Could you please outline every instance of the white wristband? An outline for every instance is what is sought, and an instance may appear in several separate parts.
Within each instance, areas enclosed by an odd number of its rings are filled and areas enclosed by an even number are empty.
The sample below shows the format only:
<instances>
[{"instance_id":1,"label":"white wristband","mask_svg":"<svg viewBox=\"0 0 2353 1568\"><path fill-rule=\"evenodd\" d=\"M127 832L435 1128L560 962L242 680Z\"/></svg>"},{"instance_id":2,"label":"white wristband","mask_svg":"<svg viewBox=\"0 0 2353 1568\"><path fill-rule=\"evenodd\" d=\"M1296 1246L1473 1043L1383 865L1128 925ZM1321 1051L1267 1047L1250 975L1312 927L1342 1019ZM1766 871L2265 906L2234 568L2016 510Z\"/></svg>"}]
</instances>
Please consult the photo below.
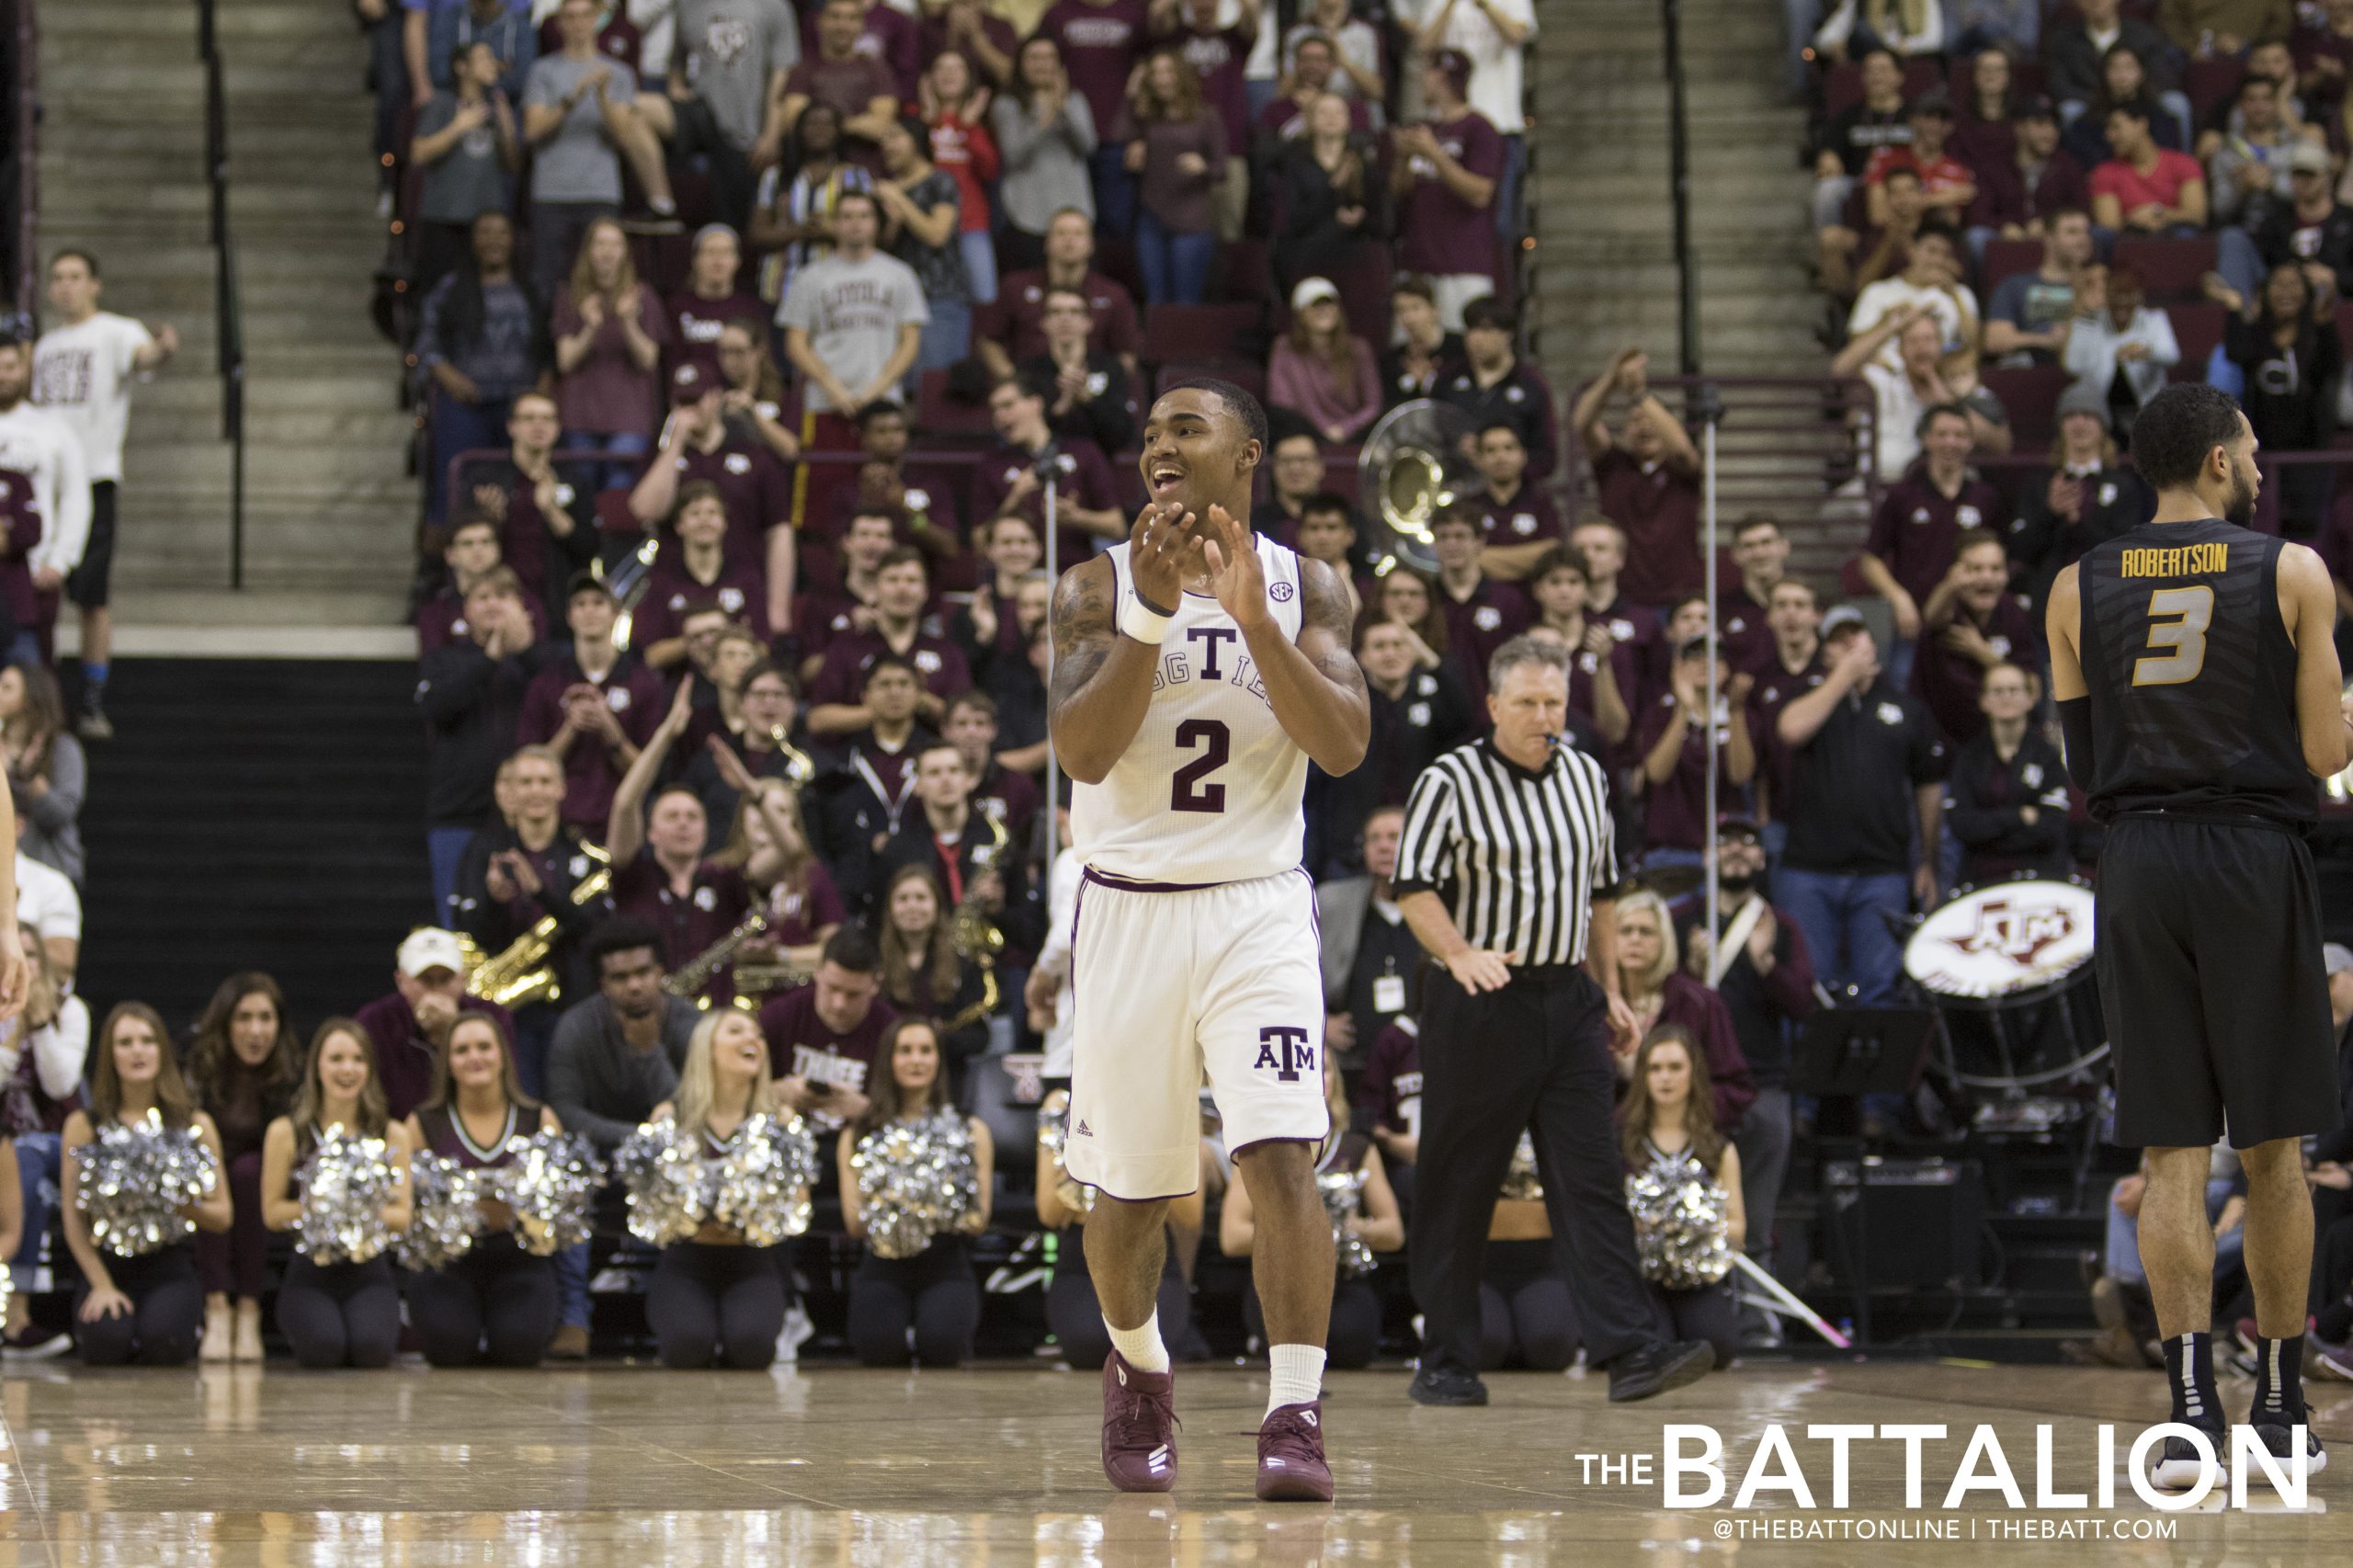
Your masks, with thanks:
<instances>
[{"instance_id":1,"label":"white wristband","mask_svg":"<svg viewBox=\"0 0 2353 1568\"><path fill-rule=\"evenodd\" d=\"M1149 608L1132 595L1121 608L1118 627L1121 633L1141 643L1156 646L1164 642L1172 623L1172 618Z\"/></svg>"}]
</instances>

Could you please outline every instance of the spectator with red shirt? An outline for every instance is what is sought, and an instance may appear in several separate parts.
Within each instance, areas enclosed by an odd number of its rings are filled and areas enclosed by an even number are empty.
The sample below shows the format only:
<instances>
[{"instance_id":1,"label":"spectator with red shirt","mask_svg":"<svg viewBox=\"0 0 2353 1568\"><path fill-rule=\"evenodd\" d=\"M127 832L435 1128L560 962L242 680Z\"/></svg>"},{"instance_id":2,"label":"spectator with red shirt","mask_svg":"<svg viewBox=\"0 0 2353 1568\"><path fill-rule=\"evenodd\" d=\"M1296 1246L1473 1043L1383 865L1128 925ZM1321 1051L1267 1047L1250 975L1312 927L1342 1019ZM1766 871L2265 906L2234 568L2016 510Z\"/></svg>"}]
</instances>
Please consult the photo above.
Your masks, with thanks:
<instances>
[{"instance_id":1,"label":"spectator with red shirt","mask_svg":"<svg viewBox=\"0 0 2353 1568\"><path fill-rule=\"evenodd\" d=\"M1137 377L1142 338L1134 302L1123 285L1091 269L1096 249L1095 227L1088 214L1074 208L1055 212L1044 229L1044 265L1039 269L1012 272L1002 280L997 304L976 314L974 328L977 350L992 375L1001 381L1013 373L1017 365L1050 350L1043 330L1044 293L1051 287L1076 289L1086 297L1094 324L1090 340L1097 348L1120 356L1131 379Z\"/></svg>"},{"instance_id":2,"label":"spectator with red shirt","mask_svg":"<svg viewBox=\"0 0 2353 1568\"><path fill-rule=\"evenodd\" d=\"M1104 454L1088 440L1056 438L1045 414L1054 396L1048 387L1028 374L999 380L990 392L989 408L1000 442L975 466L970 511L976 517L1015 509L1042 525L1045 476L1057 476L1058 556L1074 564L1095 551L1097 540L1116 542L1128 537L1129 521L1120 509L1114 474Z\"/></svg>"},{"instance_id":3,"label":"spectator with red shirt","mask_svg":"<svg viewBox=\"0 0 2353 1568\"><path fill-rule=\"evenodd\" d=\"M1699 456L1678 420L1647 388L1647 357L1638 347L1620 350L1608 369L1583 391L1571 415L1592 466L1601 511L1627 533L1630 545L1620 587L1635 602L1656 608L1699 588L1704 575L1698 545ZM1628 397L1631 408L1614 438L1603 415L1613 391Z\"/></svg>"},{"instance_id":4,"label":"spectator with red shirt","mask_svg":"<svg viewBox=\"0 0 2353 1568\"><path fill-rule=\"evenodd\" d=\"M724 547L727 524L723 495L710 481L692 481L681 489L678 504L633 613L630 643L644 663L659 670L673 670L686 656L682 628L686 619L697 607L716 607L734 621L745 624L763 644L768 640L766 587L755 564L729 557Z\"/></svg>"},{"instance_id":5,"label":"spectator with red shirt","mask_svg":"<svg viewBox=\"0 0 2353 1568\"><path fill-rule=\"evenodd\" d=\"M595 505L597 473L593 465L551 461L561 429L557 402L546 392L530 391L515 397L506 418L509 449L503 458L471 460L460 467L457 485L462 505L471 501L471 512L490 517L498 526L499 551L495 561L512 566L524 585L529 608L541 631L563 612L570 574L594 562L598 546Z\"/></svg>"},{"instance_id":6,"label":"spectator with red shirt","mask_svg":"<svg viewBox=\"0 0 2353 1568\"><path fill-rule=\"evenodd\" d=\"M1023 583L1040 573L1043 554L1039 528L1020 511L1002 512L982 523L974 542L986 565L969 605L950 617L949 628L977 676L989 657L1019 656L1022 647L1014 608Z\"/></svg>"},{"instance_id":7,"label":"spectator with red shirt","mask_svg":"<svg viewBox=\"0 0 2353 1568\"><path fill-rule=\"evenodd\" d=\"M2021 98L2017 90L2011 51L2004 45L1988 42L1972 53L1970 82L1958 105L1950 143L1952 153L1973 173L2009 164L2015 156L2015 119Z\"/></svg>"},{"instance_id":8,"label":"spectator with red shirt","mask_svg":"<svg viewBox=\"0 0 2353 1568\"><path fill-rule=\"evenodd\" d=\"M1914 134L1908 145L1885 147L1875 152L1866 167L1864 177L1868 214L1873 225L1883 225L1889 216L1883 184L1889 172L1898 167L1910 169L1919 177L1923 205L1928 213L1957 222L1979 194L1977 176L1949 149L1954 121L1951 103L1940 91L1922 95L1909 106L1906 116Z\"/></svg>"},{"instance_id":9,"label":"spectator with red shirt","mask_svg":"<svg viewBox=\"0 0 2353 1568\"><path fill-rule=\"evenodd\" d=\"M759 1023L769 1050L779 1099L808 1119L819 1131L831 1131L864 1114L869 1102L866 1089L881 1040L896 1016L880 995L881 958L873 937L861 927L851 924L835 932L824 944L822 960L812 983L767 1002L759 1012Z\"/></svg>"},{"instance_id":10,"label":"spectator with red shirt","mask_svg":"<svg viewBox=\"0 0 2353 1568\"><path fill-rule=\"evenodd\" d=\"M1120 141L1106 134L1121 112L1133 69L1142 56L1147 41L1148 7L1145 0L1057 0L1040 19L1034 32L1056 42L1072 88L1086 101L1094 127L1103 138L1089 157L1097 228L1101 234L1125 239L1134 225L1137 187Z\"/></svg>"},{"instance_id":11,"label":"spectator with red shirt","mask_svg":"<svg viewBox=\"0 0 2353 1568\"><path fill-rule=\"evenodd\" d=\"M999 152L987 125L992 90L978 80L969 57L953 48L936 52L925 73L918 95L922 119L927 129L930 162L955 180L959 195L958 240L972 304L980 307L995 302L998 282L995 251L991 230L991 194L1000 169ZM968 17L978 13L972 0L962 0Z\"/></svg>"},{"instance_id":12,"label":"spectator with red shirt","mask_svg":"<svg viewBox=\"0 0 2353 1568\"><path fill-rule=\"evenodd\" d=\"M1262 0L1239 0L1236 19L1232 25L1220 25L1224 0L1151 0L1147 15L1148 29L1155 44L1173 44L1199 75L1203 97L1223 128L1227 155L1224 176L1214 196L1214 232L1221 242L1230 243L1241 237L1251 188L1248 158L1252 128L1244 79L1246 63L1256 48L1262 24Z\"/></svg>"},{"instance_id":13,"label":"spectator with red shirt","mask_svg":"<svg viewBox=\"0 0 2353 1568\"><path fill-rule=\"evenodd\" d=\"M725 223L710 223L696 232L687 280L670 298L665 307L671 326L670 347L674 361L692 359L708 374L718 374L721 334L729 322L745 322L764 334L770 308L756 294L740 288L742 248L736 231Z\"/></svg>"},{"instance_id":14,"label":"spectator with red shirt","mask_svg":"<svg viewBox=\"0 0 2353 1568\"><path fill-rule=\"evenodd\" d=\"M785 76L780 118L783 126L798 126L802 111L813 102L825 103L838 114L846 143L855 160L870 169L879 166L879 144L885 128L896 121L900 109L900 85L892 67L860 48L868 25L868 9L861 0L826 0L815 16L815 47Z\"/></svg>"},{"instance_id":15,"label":"spectator with red shirt","mask_svg":"<svg viewBox=\"0 0 2353 1568\"><path fill-rule=\"evenodd\" d=\"M1532 617L1527 599L1518 587L1487 575L1481 564L1484 533L1475 509L1466 503L1457 503L1440 510L1430 525L1431 542L1439 568L1435 597L1447 623L1447 646L1465 677L1473 711L1480 710L1487 691L1486 672L1493 653L1527 627Z\"/></svg>"},{"instance_id":16,"label":"spectator with red shirt","mask_svg":"<svg viewBox=\"0 0 2353 1568\"><path fill-rule=\"evenodd\" d=\"M1981 703L1987 671L2003 663L2032 668L2040 664L2034 621L2008 589L2008 562L2001 537L1988 528L1966 531L1956 540L1950 567L1922 607L1923 641L1915 661L1913 687L1952 749L1978 736L1988 722Z\"/></svg>"},{"instance_id":17,"label":"spectator with red shirt","mask_svg":"<svg viewBox=\"0 0 2353 1568\"><path fill-rule=\"evenodd\" d=\"M961 652L948 639L924 630L923 614L929 597L927 577L921 554L902 547L885 556L879 568L872 627L829 641L819 674L809 688L809 727L813 735L828 738L854 734L870 726L874 716L861 698L870 667L886 655L905 661L917 671L926 688L916 705L925 722L936 724L944 717L946 699L972 686L970 671Z\"/></svg>"},{"instance_id":18,"label":"spectator with red shirt","mask_svg":"<svg viewBox=\"0 0 2353 1568\"><path fill-rule=\"evenodd\" d=\"M629 496L629 512L648 528L674 513L682 485L699 479L716 485L725 503L730 558L764 571L767 591L766 616L770 630L780 633L793 629L791 608L798 580L791 478L756 432L746 434L729 422L724 410L725 393L718 381L692 362L681 365L670 375L672 410L651 460Z\"/></svg>"},{"instance_id":19,"label":"spectator with red shirt","mask_svg":"<svg viewBox=\"0 0 2353 1568\"><path fill-rule=\"evenodd\" d=\"M2194 157L2159 146L2150 133L2150 119L2144 107L2122 103L2110 111L2106 121L2112 157L2093 169L2089 179L2094 223L2109 231L2153 234L2191 235L2202 230L2209 213L2204 171Z\"/></svg>"},{"instance_id":20,"label":"spectator with red shirt","mask_svg":"<svg viewBox=\"0 0 2353 1568\"><path fill-rule=\"evenodd\" d=\"M517 739L525 745L544 745L562 759L565 777L562 812L564 823L592 832L605 824L615 787L655 727L664 694L663 680L631 653L617 649L613 636L617 606L602 579L582 571L570 584L567 623L573 634L569 651L552 659L526 689Z\"/></svg>"},{"instance_id":21,"label":"spectator with red shirt","mask_svg":"<svg viewBox=\"0 0 2353 1568\"><path fill-rule=\"evenodd\" d=\"M1464 95L1472 66L1461 51L1448 49L1433 56L1422 74L1422 92L1428 120L1397 127L1391 134L1392 193L1399 203L1400 264L1431 281L1443 324L1450 329L1467 329L1466 306L1494 290L1496 241L1494 209L1506 158L1505 142L1493 124L1469 108ZM1549 472L1550 448L1540 472Z\"/></svg>"},{"instance_id":22,"label":"spectator with red shirt","mask_svg":"<svg viewBox=\"0 0 2353 1568\"><path fill-rule=\"evenodd\" d=\"M2170 98L2164 104L2149 90L2145 58L2125 44L2111 45L2101 60L2103 88L2099 95L2063 131L2062 142L2083 166L2090 170L2120 154L2110 139L2111 115L2120 108L2132 108L2149 121L2153 139L2161 147L2180 152L2188 142L2191 132L2187 119L2174 112Z\"/></svg>"},{"instance_id":23,"label":"spectator with red shirt","mask_svg":"<svg viewBox=\"0 0 2353 1568\"><path fill-rule=\"evenodd\" d=\"M1885 494L1874 516L1864 551L1854 563L1870 590L1887 599L1893 618L1894 636L1888 661L1888 675L1901 687L1908 687L1915 642L1922 633L1921 608L1943 579L1958 539L1966 530L1984 528L2004 511L2000 492L1972 473L1968 464L1974 447L1973 426L1964 409L1945 403L1927 409L1918 426L1923 459Z\"/></svg>"},{"instance_id":24,"label":"spectator with red shirt","mask_svg":"<svg viewBox=\"0 0 2353 1568\"><path fill-rule=\"evenodd\" d=\"M695 679L683 678L670 708L615 790L606 830L612 871L610 895L615 913L644 919L662 933L664 967L675 973L739 925L749 906L749 892L740 870L706 859L710 824L700 798L688 784L672 784L654 792L650 812L644 803L676 744L692 722Z\"/></svg>"}]
</instances>

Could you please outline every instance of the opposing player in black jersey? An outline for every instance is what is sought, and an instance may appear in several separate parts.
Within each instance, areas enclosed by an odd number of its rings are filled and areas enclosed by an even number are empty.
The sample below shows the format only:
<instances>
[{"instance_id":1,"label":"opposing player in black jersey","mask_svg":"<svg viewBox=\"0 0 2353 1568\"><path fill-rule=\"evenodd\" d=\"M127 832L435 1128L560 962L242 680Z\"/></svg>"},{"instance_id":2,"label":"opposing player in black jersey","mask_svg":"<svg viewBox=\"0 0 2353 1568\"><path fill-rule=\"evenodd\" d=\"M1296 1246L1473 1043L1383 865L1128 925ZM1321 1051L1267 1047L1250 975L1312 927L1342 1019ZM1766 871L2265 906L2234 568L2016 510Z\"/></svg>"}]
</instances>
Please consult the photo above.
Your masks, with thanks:
<instances>
[{"instance_id":1,"label":"opposing player in black jersey","mask_svg":"<svg viewBox=\"0 0 2353 1568\"><path fill-rule=\"evenodd\" d=\"M2331 578L2313 551L2248 530L2259 485L2252 429L2229 396L2201 384L2170 386L2144 408L2133 429L2133 460L2158 496L2153 521L2096 547L2058 576L2047 604L2052 674L2071 772L2109 832L2098 871L2097 974L2115 1063L2118 1142L2146 1147L2150 1165L2137 1230L2162 1333L2175 1421L2201 1428L2227 1460L2227 1425L2213 1385L2210 1336L2213 1237L2203 1203L2211 1144L2226 1131L2246 1174L2245 1258L2256 1302L2258 1369L2249 1422L2268 1451L2285 1457L2305 1415L2299 1374L2313 1228L2299 1140L2337 1126L2338 1102L2314 869L2302 835L2317 816L2317 779L2347 767L2348 732L2340 703ZM2201 1468L2193 1444L2169 1437L2154 1476L2160 1485L2194 1486ZM2311 1469L2325 1462L2318 1441L2305 1438Z\"/></svg>"}]
</instances>

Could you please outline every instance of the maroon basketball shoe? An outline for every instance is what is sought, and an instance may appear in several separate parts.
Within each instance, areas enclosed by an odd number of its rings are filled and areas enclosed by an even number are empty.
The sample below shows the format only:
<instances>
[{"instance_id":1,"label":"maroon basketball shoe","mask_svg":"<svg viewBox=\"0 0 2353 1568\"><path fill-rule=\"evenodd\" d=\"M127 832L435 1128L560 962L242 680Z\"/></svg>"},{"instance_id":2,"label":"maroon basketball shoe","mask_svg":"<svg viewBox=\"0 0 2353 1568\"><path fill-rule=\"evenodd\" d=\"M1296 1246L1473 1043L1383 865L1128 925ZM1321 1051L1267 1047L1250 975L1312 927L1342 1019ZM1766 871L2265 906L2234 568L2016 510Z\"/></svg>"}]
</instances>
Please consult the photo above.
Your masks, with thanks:
<instances>
[{"instance_id":1,"label":"maroon basketball shoe","mask_svg":"<svg viewBox=\"0 0 2353 1568\"><path fill-rule=\"evenodd\" d=\"M1320 1400L1312 1403L1280 1406L1264 1419L1257 1437L1256 1496L1263 1501L1332 1501L1335 1488L1324 1451Z\"/></svg>"},{"instance_id":2,"label":"maroon basketball shoe","mask_svg":"<svg viewBox=\"0 0 2353 1568\"><path fill-rule=\"evenodd\" d=\"M1115 1348L1106 1361L1103 1377L1104 1418L1102 1435L1102 1463L1107 1477L1118 1490L1130 1493L1165 1493L1173 1490L1178 1468L1173 1436L1177 1424L1173 1410L1173 1371L1151 1374L1135 1369Z\"/></svg>"}]
</instances>

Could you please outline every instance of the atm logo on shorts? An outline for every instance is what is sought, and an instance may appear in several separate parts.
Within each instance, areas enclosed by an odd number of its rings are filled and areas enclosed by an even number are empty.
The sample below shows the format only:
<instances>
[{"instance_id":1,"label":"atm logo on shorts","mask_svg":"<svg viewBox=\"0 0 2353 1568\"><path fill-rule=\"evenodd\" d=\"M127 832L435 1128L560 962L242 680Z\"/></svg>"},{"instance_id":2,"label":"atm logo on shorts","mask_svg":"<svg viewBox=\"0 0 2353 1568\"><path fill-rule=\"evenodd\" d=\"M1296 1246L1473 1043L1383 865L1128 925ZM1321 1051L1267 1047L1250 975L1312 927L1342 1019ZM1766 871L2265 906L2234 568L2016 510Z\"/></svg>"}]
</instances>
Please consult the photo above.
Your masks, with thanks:
<instances>
[{"instance_id":1,"label":"atm logo on shorts","mask_svg":"<svg viewBox=\"0 0 2353 1568\"><path fill-rule=\"evenodd\" d=\"M1308 1043L1308 1032L1300 1027L1265 1027L1260 1032L1260 1044L1254 1069L1273 1069L1280 1081L1297 1082L1304 1073L1316 1072L1315 1049Z\"/></svg>"}]
</instances>

